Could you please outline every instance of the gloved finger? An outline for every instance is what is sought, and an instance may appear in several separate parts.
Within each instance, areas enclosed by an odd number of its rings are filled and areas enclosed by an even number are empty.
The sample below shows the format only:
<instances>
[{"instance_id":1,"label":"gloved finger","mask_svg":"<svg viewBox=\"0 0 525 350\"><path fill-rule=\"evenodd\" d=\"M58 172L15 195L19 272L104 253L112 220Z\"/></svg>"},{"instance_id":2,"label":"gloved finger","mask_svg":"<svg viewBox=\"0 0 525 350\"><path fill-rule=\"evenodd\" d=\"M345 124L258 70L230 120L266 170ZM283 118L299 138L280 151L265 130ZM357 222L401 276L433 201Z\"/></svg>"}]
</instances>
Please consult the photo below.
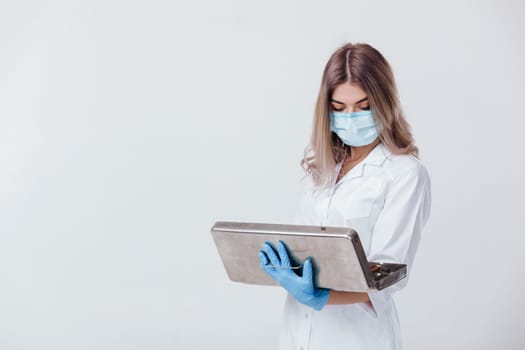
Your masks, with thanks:
<instances>
[{"instance_id":1,"label":"gloved finger","mask_svg":"<svg viewBox=\"0 0 525 350\"><path fill-rule=\"evenodd\" d=\"M259 251L259 252L258 256L261 264L261 267L265 267L263 266L268 265L269 261L266 255L263 251Z\"/></svg>"},{"instance_id":2,"label":"gloved finger","mask_svg":"<svg viewBox=\"0 0 525 350\"><path fill-rule=\"evenodd\" d=\"M263 251L260 251L258 255L260 261L260 265L263 270L267 273L271 275L272 275L275 273L276 269L269 264L269 261L266 255Z\"/></svg>"},{"instance_id":3,"label":"gloved finger","mask_svg":"<svg viewBox=\"0 0 525 350\"><path fill-rule=\"evenodd\" d=\"M277 267L281 265L280 259L278 257L273 247L270 242L265 242L265 244L263 246L263 251L267 256L273 266Z\"/></svg>"},{"instance_id":4,"label":"gloved finger","mask_svg":"<svg viewBox=\"0 0 525 350\"><path fill-rule=\"evenodd\" d=\"M279 241L277 245L279 257L281 262L281 267L291 267L291 265L287 249L283 241Z\"/></svg>"},{"instance_id":5,"label":"gloved finger","mask_svg":"<svg viewBox=\"0 0 525 350\"><path fill-rule=\"evenodd\" d=\"M309 259L307 259L304 264L303 266L303 270L302 277L304 280L312 285L313 285L313 276L311 260Z\"/></svg>"}]
</instances>

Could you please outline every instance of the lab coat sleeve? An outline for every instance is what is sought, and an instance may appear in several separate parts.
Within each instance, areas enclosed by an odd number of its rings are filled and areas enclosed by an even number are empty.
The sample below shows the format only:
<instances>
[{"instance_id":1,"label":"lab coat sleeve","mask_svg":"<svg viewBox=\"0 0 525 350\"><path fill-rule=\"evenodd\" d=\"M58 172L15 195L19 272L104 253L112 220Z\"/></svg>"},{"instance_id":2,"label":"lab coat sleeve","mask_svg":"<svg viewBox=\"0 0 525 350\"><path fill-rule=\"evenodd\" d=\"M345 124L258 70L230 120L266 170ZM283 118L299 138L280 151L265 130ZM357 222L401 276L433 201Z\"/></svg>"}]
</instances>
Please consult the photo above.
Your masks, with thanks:
<instances>
[{"instance_id":1,"label":"lab coat sleeve","mask_svg":"<svg viewBox=\"0 0 525 350\"><path fill-rule=\"evenodd\" d=\"M386 193L383 207L374 226L372 233L370 252L367 260L375 262L387 262L407 264L407 276L395 284L380 291L369 293L370 304L366 304L373 316L376 317L383 312L392 294L406 286L409 275L420 239L421 233L428 219L430 213L431 195L430 179L426 169L419 161L416 166L393 176Z\"/></svg>"}]
</instances>

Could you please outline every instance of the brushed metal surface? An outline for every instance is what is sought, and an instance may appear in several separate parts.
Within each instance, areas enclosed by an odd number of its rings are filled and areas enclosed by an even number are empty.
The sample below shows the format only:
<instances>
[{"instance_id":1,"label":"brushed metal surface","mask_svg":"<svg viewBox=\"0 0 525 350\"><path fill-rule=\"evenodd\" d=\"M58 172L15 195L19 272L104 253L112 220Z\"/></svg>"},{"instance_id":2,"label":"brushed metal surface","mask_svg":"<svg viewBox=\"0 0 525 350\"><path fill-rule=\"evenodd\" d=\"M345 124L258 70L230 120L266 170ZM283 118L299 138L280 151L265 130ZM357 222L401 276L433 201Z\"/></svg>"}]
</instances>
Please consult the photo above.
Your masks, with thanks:
<instances>
[{"instance_id":1,"label":"brushed metal surface","mask_svg":"<svg viewBox=\"0 0 525 350\"><path fill-rule=\"evenodd\" d=\"M314 275L317 286L342 291L368 291L376 289L374 280L356 231L350 228L344 228L295 225L267 224L261 223L217 222L210 230L228 275L232 281L254 284L273 285L277 283L261 269L258 257L258 253L261 249L265 241L271 241L276 246L278 240L283 240L287 246L294 266L298 265L309 257L313 257Z\"/></svg>"}]
</instances>

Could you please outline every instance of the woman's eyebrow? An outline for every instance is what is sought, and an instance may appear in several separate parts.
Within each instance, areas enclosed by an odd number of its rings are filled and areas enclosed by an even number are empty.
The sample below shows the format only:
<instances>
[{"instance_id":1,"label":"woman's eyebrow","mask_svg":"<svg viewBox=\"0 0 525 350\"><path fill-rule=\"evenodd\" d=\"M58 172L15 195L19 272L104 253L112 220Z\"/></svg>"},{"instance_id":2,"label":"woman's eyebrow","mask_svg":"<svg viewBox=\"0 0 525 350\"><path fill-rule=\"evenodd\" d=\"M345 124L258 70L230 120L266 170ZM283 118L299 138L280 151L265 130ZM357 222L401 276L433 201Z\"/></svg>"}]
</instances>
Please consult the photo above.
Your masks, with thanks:
<instances>
[{"instance_id":1,"label":"woman's eyebrow","mask_svg":"<svg viewBox=\"0 0 525 350\"><path fill-rule=\"evenodd\" d=\"M356 104L364 101L368 100L368 97L364 97L364 98L356 102ZM341 102L333 99L331 99L331 102L339 103L340 104L345 104Z\"/></svg>"}]
</instances>

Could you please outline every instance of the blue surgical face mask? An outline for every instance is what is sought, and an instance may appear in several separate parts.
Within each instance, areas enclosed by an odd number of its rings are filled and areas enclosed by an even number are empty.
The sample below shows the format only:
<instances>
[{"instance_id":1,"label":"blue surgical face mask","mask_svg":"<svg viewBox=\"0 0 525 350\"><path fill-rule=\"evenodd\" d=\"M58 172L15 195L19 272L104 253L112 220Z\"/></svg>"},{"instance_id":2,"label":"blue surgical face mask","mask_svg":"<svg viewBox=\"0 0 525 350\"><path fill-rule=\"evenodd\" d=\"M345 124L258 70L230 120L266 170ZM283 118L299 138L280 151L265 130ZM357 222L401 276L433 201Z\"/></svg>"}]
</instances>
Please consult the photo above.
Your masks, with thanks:
<instances>
[{"instance_id":1,"label":"blue surgical face mask","mask_svg":"<svg viewBox=\"0 0 525 350\"><path fill-rule=\"evenodd\" d=\"M349 113L343 112L330 112L330 129L337 134L340 139L347 145L357 147L371 144L378 136L381 130L376 127L371 110L362 111Z\"/></svg>"}]
</instances>

